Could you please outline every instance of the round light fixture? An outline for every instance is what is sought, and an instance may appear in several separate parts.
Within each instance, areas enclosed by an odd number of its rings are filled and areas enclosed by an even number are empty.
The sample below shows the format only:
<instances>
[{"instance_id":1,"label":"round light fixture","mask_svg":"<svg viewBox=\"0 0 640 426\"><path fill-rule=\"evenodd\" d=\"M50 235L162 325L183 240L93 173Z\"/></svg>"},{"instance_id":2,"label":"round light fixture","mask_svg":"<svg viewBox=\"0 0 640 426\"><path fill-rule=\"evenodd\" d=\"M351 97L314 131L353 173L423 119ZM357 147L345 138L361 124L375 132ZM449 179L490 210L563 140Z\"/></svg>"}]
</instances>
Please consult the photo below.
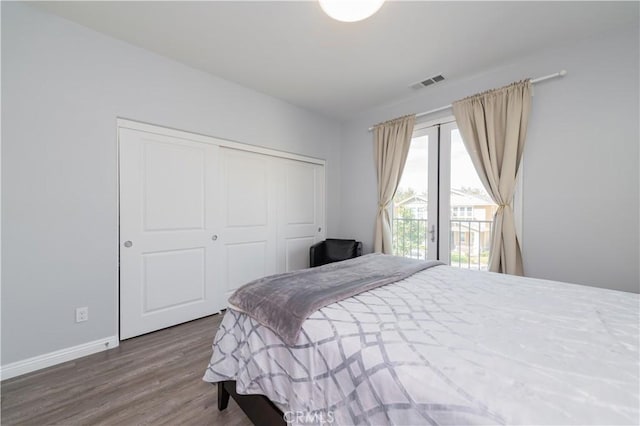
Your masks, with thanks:
<instances>
[{"instance_id":1,"label":"round light fixture","mask_svg":"<svg viewBox=\"0 0 640 426\"><path fill-rule=\"evenodd\" d=\"M344 22L354 22L366 19L378 11L381 7L385 0L319 0L319 3L324 12L332 18Z\"/></svg>"}]
</instances>

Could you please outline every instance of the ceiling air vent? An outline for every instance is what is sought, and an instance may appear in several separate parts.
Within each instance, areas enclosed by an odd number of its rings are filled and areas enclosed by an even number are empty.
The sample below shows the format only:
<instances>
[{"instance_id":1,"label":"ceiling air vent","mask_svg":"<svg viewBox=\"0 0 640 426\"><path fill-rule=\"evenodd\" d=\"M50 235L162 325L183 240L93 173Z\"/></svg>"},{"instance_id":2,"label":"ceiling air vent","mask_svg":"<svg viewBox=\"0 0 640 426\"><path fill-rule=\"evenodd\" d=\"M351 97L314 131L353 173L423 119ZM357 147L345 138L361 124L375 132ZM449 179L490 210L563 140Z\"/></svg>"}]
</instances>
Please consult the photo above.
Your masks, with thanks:
<instances>
[{"instance_id":1,"label":"ceiling air vent","mask_svg":"<svg viewBox=\"0 0 640 426\"><path fill-rule=\"evenodd\" d=\"M440 74L435 76L434 76L425 80L410 85L411 88L416 89L429 86L436 83L444 80L446 78Z\"/></svg>"}]
</instances>

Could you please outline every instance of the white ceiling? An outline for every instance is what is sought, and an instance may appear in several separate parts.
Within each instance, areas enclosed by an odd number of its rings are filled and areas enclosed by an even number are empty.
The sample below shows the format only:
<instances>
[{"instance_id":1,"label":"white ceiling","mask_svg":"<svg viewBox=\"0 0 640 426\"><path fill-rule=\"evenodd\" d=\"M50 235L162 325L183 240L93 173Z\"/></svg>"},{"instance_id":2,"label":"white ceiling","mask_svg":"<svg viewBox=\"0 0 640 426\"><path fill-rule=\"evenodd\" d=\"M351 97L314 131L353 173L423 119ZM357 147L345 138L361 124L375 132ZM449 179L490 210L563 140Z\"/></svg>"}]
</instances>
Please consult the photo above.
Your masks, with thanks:
<instances>
[{"instance_id":1,"label":"white ceiling","mask_svg":"<svg viewBox=\"0 0 640 426\"><path fill-rule=\"evenodd\" d=\"M52 12L96 30L242 85L332 117L344 119L372 106L388 103L415 93L409 85L441 72L449 80L467 76L557 43L575 40L614 28L638 23L638 2L464 2L388 1L374 17L355 23L341 23L328 18L315 1L112 2L44 2L37 5Z\"/></svg>"}]
</instances>

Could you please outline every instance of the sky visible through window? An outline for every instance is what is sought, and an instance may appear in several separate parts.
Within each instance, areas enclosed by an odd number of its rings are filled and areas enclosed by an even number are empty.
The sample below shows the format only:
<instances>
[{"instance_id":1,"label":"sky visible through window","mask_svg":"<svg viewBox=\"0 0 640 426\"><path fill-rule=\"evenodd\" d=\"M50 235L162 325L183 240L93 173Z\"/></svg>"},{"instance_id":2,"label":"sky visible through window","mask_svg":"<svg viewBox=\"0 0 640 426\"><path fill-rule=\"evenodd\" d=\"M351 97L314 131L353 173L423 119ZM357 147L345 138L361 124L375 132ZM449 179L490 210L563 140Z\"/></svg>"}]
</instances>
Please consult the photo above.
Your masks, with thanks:
<instances>
[{"instance_id":1,"label":"sky visible through window","mask_svg":"<svg viewBox=\"0 0 640 426\"><path fill-rule=\"evenodd\" d=\"M417 194L427 194L428 180L428 136L421 136L412 139L411 146L400 182L398 189L399 192L404 192L412 188Z\"/></svg>"},{"instance_id":2,"label":"sky visible through window","mask_svg":"<svg viewBox=\"0 0 640 426\"><path fill-rule=\"evenodd\" d=\"M428 136L421 136L412 139L412 143L398 191L403 192L409 189L413 189L418 194L427 194L428 177ZM451 189L457 189L468 188L481 190L483 194L486 193L462 141L459 131L456 129L452 131L451 140Z\"/></svg>"}]
</instances>

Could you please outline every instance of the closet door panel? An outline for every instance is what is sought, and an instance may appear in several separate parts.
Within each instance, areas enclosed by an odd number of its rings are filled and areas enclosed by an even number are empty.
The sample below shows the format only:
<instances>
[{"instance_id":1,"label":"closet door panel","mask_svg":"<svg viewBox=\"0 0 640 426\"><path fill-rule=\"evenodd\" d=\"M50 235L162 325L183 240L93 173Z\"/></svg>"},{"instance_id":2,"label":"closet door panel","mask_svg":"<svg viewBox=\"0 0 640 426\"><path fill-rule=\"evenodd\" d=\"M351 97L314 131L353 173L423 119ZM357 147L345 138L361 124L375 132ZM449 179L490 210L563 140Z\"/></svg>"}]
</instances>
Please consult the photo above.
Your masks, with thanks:
<instances>
[{"instance_id":1,"label":"closet door panel","mask_svg":"<svg viewBox=\"0 0 640 426\"><path fill-rule=\"evenodd\" d=\"M221 148L219 185L222 196L219 205L221 221L220 241L222 246L222 261L225 267L221 277L225 291L225 299L238 287L252 280L275 273L275 251L276 239L275 198L274 159L269 156L251 152L225 148Z\"/></svg>"},{"instance_id":2,"label":"closet door panel","mask_svg":"<svg viewBox=\"0 0 640 426\"><path fill-rule=\"evenodd\" d=\"M127 129L119 129L120 162L120 327L122 340L131 337L215 313L224 307L214 275L220 270L218 246L211 238L215 217L213 205L215 191L217 147L184 139Z\"/></svg>"},{"instance_id":3,"label":"closet door panel","mask_svg":"<svg viewBox=\"0 0 640 426\"><path fill-rule=\"evenodd\" d=\"M143 216L144 231L201 230L205 228L205 221L206 155L207 147L200 144L194 145L148 139L142 143L143 195Z\"/></svg>"},{"instance_id":4,"label":"closet door panel","mask_svg":"<svg viewBox=\"0 0 640 426\"><path fill-rule=\"evenodd\" d=\"M303 237L299 238L291 237L285 239L285 254L284 258L285 264L285 271L293 271L308 268L309 266L309 248L316 242L313 236L309 237Z\"/></svg>"},{"instance_id":5,"label":"closet door panel","mask_svg":"<svg viewBox=\"0 0 640 426\"><path fill-rule=\"evenodd\" d=\"M316 173L315 166L307 163L298 162L300 163L288 162L286 169L285 191L285 211L284 211L286 223L290 226L314 226L316 222L315 197L315 191Z\"/></svg>"},{"instance_id":6,"label":"closet door panel","mask_svg":"<svg viewBox=\"0 0 640 426\"><path fill-rule=\"evenodd\" d=\"M325 234L324 225L324 166L305 162L280 159L279 168L278 231L278 266L280 272L291 271L309 267L309 249L311 245L324 239Z\"/></svg>"}]
</instances>

